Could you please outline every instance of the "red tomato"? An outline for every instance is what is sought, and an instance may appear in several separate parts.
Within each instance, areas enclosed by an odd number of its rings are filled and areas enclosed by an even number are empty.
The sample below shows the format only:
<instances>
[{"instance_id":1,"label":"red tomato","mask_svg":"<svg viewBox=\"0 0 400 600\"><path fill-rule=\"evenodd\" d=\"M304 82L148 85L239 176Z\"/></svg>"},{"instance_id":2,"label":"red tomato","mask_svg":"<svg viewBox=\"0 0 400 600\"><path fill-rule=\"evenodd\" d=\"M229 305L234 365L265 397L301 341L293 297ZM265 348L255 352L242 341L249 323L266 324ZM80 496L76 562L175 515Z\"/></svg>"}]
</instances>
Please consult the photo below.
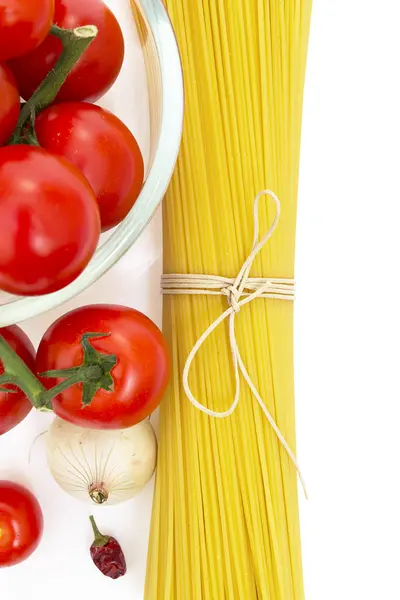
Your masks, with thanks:
<instances>
[{"instance_id":1,"label":"red tomato","mask_svg":"<svg viewBox=\"0 0 400 600\"><path fill-rule=\"evenodd\" d=\"M100 352L117 356L117 363L111 372L114 382L114 391L98 390L89 406L83 406L81 384L77 384L63 392L53 399L54 410L58 416L79 426L106 429L118 429L130 427L144 419L155 410L163 396L169 379L170 368L168 351L163 335L153 322L143 314L131 308L113 305L93 305L76 309L59 318L47 331L39 345L36 363L37 373L68 368L82 364L83 354L80 342L83 334L88 332L111 333L108 337L91 339L91 345ZM47 380L43 383L50 388L59 380Z\"/></svg>"},{"instance_id":2,"label":"red tomato","mask_svg":"<svg viewBox=\"0 0 400 600\"><path fill-rule=\"evenodd\" d=\"M77 102L57 104L40 113L35 123L36 132L41 146L53 153L64 156L82 171L95 193L99 205L101 221L103 231L115 226L126 216L136 200L143 185L144 173L144 163L138 144L130 131L116 116L95 105ZM83 140L90 140L90 151L89 153Z\"/></svg>"},{"instance_id":3,"label":"red tomato","mask_svg":"<svg viewBox=\"0 0 400 600\"><path fill-rule=\"evenodd\" d=\"M20 98L15 78L9 68L4 64L0 62L0 145L5 144L11 136L17 123L20 105Z\"/></svg>"},{"instance_id":4,"label":"red tomato","mask_svg":"<svg viewBox=\"0 0 400 600\"><path fill-rule=\"evenodd\" d=\"M28 53L40 45L48 34L51 26L54 14L54 0L0 0L0 60L7 60Z\"/></svg>"},{"instance_id":5,"label":"red tomato","mask_svg":"<svg viewBox=\"0 0 400 600\"><path fill-rule=\"evenodd\" d=\"M102 0L55 0L55 12L54 23L60 27L71 29L85 25L97 25L99 32L97 36L68 77L57 97L58 101L80 100L95 101L105 94L114 82L120 72L124 55L124 42L121 29L114 15ZM50 34L40 47L22 58L11 61L11 66L16 76L21 94L24 99L28 99L43 80L49 71L55 64L61 53L62 47L61 41Z\"/></svg>"},{"instance_id":6,"label":"red tomato","mask_svg":"<svg viewBox=\"0 0 400 600\"><path fill-rule=\"evenodd\" d=\"M36 549L39 544L43 530L43 516L41 508L38 502L31 492L20 485L9 481L0 480L0 567L11 566L21 562L28 558Z\"/></svg>"},{"instance_id":7,"label":"red tomato","mask_svg":"<svg viewBox=\"0 0 400 600\"><path fill-rule=\"evenodd\" d=\"M53 292L69 284L83 271L94 252L99 239L100 227L99 213L94 193L84 176L66 159L51 154L41 148L20 145L0 148L0 288L11 293L23 295L35 295Z\"/></svg>"},{"instance_id":8,"label":"red tomato","mask_svg":"<svg viewBox=\"0 0 400 600\"><path fill-rule=\"evenodd\" d=\"M22 421L29 413L32 408L32 405L28 398L14 385L2 386L16 391L13 393L0 392L0 435L6 433ZM0 329L0 334L33 372L35 368L35 349L26 334L18 327L18 326L15 325ZM0 360L0 376L5 371Z\"/></svg>"}]
</instances>

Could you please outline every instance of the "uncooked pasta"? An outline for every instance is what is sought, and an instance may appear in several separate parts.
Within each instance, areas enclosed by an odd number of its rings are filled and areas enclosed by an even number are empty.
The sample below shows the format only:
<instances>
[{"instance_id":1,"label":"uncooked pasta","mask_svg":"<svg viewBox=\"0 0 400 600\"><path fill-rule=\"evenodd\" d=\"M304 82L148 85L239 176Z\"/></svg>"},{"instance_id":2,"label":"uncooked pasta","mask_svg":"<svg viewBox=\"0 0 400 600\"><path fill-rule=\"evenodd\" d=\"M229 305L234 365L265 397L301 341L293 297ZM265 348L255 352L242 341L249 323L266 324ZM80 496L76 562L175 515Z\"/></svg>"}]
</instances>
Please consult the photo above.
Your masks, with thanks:
<instances>
[{"instance_id":1,"label":"uncooked pasta","mask_svg":"<svg viewBox=\"0 0 400 600\"><path fill-rule=\"evenodd\" d=\"M303 90L312 0L166 0L166 5L175 29L182 57L186 92L186 111L183 140L177 167L164 203L164 273L201 274L235 279L253 245L253 202L260 190L271 189L281 201L281 216L275 232L255 258L250 277L293 280L297 194ZM164 331L170 344L172 359L172 381L160 412L158 464L150 540L145 599L150 600L299 600L304 599L298 506L297 474L293 463L246 382L242 378L239 404L230 416L220 419L205 414L190 404L183 387L183 372L188 355L205 330L229 307L225 295L164 295ZM296 452L293 362L293 301L260 297L241 307L235 316L236 341L249 376L291 450ZM226 320L207 338L194 359L188 378L193 395L211 411L226 411L234 401L236 385ZM260 202L260 233L267 232L276 214L274 204L265 196Z\"/></svg>"}]
</instances>

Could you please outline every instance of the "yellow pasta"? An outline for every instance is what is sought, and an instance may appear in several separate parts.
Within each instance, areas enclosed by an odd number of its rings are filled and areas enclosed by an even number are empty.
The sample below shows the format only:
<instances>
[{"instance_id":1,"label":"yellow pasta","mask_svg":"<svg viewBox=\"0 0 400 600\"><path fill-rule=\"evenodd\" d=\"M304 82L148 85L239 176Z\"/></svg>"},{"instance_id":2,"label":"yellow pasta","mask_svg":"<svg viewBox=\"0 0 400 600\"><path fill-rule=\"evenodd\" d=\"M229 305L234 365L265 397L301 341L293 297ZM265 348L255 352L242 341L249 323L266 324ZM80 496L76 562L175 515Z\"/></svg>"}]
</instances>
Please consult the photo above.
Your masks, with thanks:
<instances>
[{"instance_id":1,"label":"yellow pasta","mask_svg":"<svg viewBox=\"0 0 400 600\"><path fill-rule=\"evenodd\" d=\"M253 199L261 189L272 189L281 200L282 212L278 228L253 265L251 277L293 278L294 272L295 228L303 88L312 0L166 0L166 5L175 28L182 56L186 93L186 111L183 140L178 164L164 203L164 273L197 273L236 277L253 244ZM299 524L296 470L245 382L241 380L241 398L235 413L224 419L211 418L190 405L182 386L182 370L194 344L212 322L228 307L225 296L164 296L164 328L172 353L172 382L160 411L159 455L146 580L145 600L299 600L304 599ZM241 309L236 318L236 335L243 360L253 381L291 448L295 451L295 423L293 381L293 302L258 298ZM227 410L235 396L235 381L229 346L226 322L211 335L197 355L190 373L190 384L196 398L215 411ZM274 204L261 199L261 232L268 231L275 214Z\"/></svg>"}]
</instances>

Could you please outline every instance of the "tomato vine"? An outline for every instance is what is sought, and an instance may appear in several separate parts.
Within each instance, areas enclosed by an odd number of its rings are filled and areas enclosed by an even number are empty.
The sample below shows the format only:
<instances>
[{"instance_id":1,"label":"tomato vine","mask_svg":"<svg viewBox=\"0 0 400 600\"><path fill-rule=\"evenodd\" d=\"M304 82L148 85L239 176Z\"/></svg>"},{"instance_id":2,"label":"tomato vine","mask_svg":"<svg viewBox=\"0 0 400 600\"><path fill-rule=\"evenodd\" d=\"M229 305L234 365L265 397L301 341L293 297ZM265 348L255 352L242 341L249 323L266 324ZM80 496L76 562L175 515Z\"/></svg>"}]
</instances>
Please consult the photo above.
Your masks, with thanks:
<instances>
[{"instance_id":1,"label":"tomato vine","mask_svg":"<svg viewBox=\"0 0 400 600\"><path fill-rule=\"evenodd\" d=\"M47 390L3 337L0 334L0 360L3 364L4 372L0 377L0 386L12 384L20 388L30 400L35 408L43 412L52 411L52 399L57 395L77 383L82 383L82 405L89 405L95 394L100 388L112 392L114 382L111 373L112 368L117 364L116 355L100 353L91 346L90 338L107 337L111 334L99 333L87 333L82 336L81 342L84 356L82 365L68 369L51 371L40 374L44 377L65 378L64 381Z\"/></svg>"},{"instance_id":2,"label":"tomato vine","mask_svg":"<svg viewBox=\"0 0 400 600\"><path fill-rule=\"evenodd\" d=\"M50 33L60 39L63 45L63 50L54 68L48 74L42 83L31 97L22 107L16 128L9 144L27 143L27 141L36 145L37 143L33 132L26 132L27 125L34 126L34 119L39 112L46 108L53 102L66 79L69 73L98 34L98 30L96 26L92 25L81 26L71 30L64 29L52 24Z\"/></svg>"}]
</instances>

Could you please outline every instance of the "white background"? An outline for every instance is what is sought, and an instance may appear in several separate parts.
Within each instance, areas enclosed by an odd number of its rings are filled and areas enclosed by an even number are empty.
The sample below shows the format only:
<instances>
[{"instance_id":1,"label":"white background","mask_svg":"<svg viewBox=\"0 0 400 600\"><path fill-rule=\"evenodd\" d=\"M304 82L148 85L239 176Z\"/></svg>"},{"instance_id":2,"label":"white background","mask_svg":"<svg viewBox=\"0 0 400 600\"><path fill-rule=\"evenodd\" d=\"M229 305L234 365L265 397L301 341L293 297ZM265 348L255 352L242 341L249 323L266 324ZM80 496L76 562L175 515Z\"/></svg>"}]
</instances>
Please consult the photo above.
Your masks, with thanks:
<instances>
[{"instance_id":1,"label":"white background","mask_svg":"<svg viewBox=\"0 0 400 600\"><path fill-rule=\"evenodd\" d=\"M296 268L299 295L296 307L296 372L299 457L307 478L310 500L302 503L302 524L307 600L400 600L400 435L399 345L400 335L399 285L400 239L399 231L400 213L400 38L399 33L400 3L396 0L315 0L309 56L304 118Z\"/></svg>"},{"instance_id":2,"label":"white background","mask_svg":"<svg viewBox=\"0 0 400 600\"><path fill-rule=\"evenodd\" d=\"M400 508L399 361L400 318L398 288L400 197L399 169L400 155L400 39L399 32L400 6L397 0L315 0L305 103L297 247L296 372L299 456L308 484L310 501L301 501L303 544L307 600L400 600ZM0 572L0 594L9 600L21 600L27 593L32 600L46 600L111 596L120 600L142 600L151 493L151 485L135 500L121 507L95 511L101 528L122 540L130 569L128 576L115 582L104 579L89 562L87 548L92 540L87 519L89 509L60 492L46 471L43 455L43 437L34 445L30 466L27 459L34 436L45 429L45 417L33 413L21 426L0 440L0 478L7 474L27 483L37 494L45 510L46 534L38 552L22 566ZM160 320L160 301L157 294L160 265L158 245L160 222L159 215L134 249L116 268L80 298L66 306L99 301L129 303ZM59 310L26 324L25 329L36 341ZM145 130L138 131L141 118L130 125L145 145ZM126 91L141 96L131 82ZM110 5L118 8L124 0L109 0Z\"/></svg>"}]
</instances>

